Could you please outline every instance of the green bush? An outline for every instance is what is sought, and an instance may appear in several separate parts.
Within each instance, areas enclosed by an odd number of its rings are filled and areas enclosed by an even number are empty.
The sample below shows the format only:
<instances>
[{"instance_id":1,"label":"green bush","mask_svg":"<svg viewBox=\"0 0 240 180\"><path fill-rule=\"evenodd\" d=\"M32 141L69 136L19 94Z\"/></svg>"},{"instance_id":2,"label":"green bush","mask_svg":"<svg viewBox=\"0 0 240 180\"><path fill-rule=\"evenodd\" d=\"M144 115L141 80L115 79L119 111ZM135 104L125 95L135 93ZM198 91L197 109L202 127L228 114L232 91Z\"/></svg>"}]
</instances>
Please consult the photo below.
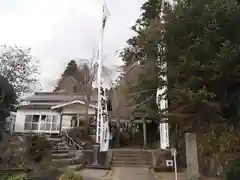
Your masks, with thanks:
<instances>
[{"instance_id":1,"label":"green bush","mask_svg":"<svg viewBox=\"0 0 240 180\"><path fill-rule=\"evenodd\" d=\"M0 176L0 180L24 180L25 179L25 175L23 174L13 174L5 173L1 173Z\"/></svg>"},{"instance_id":2,"label":"green bush","mask_svg":"<svg viewBox=\"0 0 240 180\"><path fill-rule=\"evenodd\" d=\"M25 175L14 175L16 176L12 176L7 179L8 180L24 180L25 179Z\"/></svg>"},{"instance_id":3,"label":"green bush","mask_svg":"<svg viewBox=\"0 0 240 180\"><path fill-rule=\"evenodd\" d=\"M60 177L59 180L84 180L82 176L80 174L76 174L73 172L67 172L63 173Z\"/></svg>"},{"instance_id":4,"label":"green bush","mask_svg":"<svg viewBox=\"0 0 240 180\"><path fill-rule=\"evenodd\" d=\"M240 158L236 159L234 164L230 170L227 174L227 180L240 180Z\"/></svg>"},{"instance_id":5,"label":"green bush","mask_svg":"<svg viewBox=\"0 0 240 180\"><path fill-rule=\"evenodd\" d=\"M69 130L68 134L74 141L78 143L85 142L91 143L91 144L95 142L93 141L91 136L88 134L86 135L83 127L75 127L77 128L73 128Z\"/></svg>"},{"instance_id":6,"label":"green bush","mask_svg":"<svg viewBox=\"0 0 240 180\"><path fill-rule=\"evenodd\" d=\"M51 142L47 140L44 136L40 136L37 135L33 136L28 137L27 142L27 153L26 155L32 162L37 163L41 162L45 159L49 159L51 158L51 154L52 146Z\"/></svg>"}]
</instances>

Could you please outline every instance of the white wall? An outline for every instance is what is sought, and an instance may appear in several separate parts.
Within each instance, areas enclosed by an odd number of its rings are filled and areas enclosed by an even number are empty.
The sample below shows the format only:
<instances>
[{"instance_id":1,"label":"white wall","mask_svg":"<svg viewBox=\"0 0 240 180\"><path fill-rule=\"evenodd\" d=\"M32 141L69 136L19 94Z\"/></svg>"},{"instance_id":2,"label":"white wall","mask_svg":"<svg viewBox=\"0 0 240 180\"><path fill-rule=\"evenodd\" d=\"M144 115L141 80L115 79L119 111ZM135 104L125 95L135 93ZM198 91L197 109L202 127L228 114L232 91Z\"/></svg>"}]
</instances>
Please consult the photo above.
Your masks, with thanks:
<instances>
[{"instance_id":1,"label":"white wall","mask_svg":"<svg viewBox=\"0 0 240 180\"><path fill-rule=\"evenodd\" d=\"M20 133L29 132L28 130L24 130L25 116L28 115L57 115L58 117L57 123L60 124L60 113L54 111L48 110L36 110L28 109L30 110L26 109L19 109L17 112L15 124L14 132ZM54 131L51 133L58 133L58 131Z\"/></svg>"},{"instance_id":2,"label":"white wall","mask_svg":"<svg viewBox=\"0 0 240 180\"><path fill-rule=\"evenodd\" d=\"M68 106L63 107L63 111L62 109L63 114L85 114L86 110L86 109L85 105L77 104L73 104ZM89 106L88 113L89 114L95 114L95 109L90 107Z\"/></svg>"}]
</instances>

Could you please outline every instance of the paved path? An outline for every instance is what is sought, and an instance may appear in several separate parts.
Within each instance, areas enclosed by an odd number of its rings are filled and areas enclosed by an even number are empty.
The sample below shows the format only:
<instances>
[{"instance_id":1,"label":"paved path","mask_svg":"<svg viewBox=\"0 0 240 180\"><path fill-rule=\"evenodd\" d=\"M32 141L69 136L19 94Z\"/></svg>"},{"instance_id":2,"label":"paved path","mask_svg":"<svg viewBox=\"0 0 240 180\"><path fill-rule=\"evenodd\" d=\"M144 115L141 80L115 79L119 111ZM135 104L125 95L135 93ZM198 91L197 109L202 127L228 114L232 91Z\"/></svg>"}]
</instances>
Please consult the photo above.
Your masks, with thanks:
<instances>
[{"instance_id":1,"label":"paved path","mask_svg":"<svg viewBox=\"0 0 240 180\"><path fill-rule=\"evenodd\" d=\"M156 180L152 174L149 170L148 168L137 168L127 167L129 168L124 167L120 167L118 168L113 168L112 171L112 176L111 180Z\"/></svg>"},{"instance_id":2,"label":"paved path","mask_svg":"<svg viewBox=\"0 0 240 180\"><path fill-rule=\"evenodd\" d=\"M84 180L105 180L105 178L108 172L107 170L103 170L91 169L84 169L78 172L84 177Z\"/></svg>"},{"instance_id":3,"label":"paved path","mask_svg":"<svg viewBox=\"0 0 240 180\"><path fill-rule=\"evenodd\" d=\"M137 168L127 167L129 168L124 167L121 167L117 168L112 168L112 171L110 172L104 170L84 169L78 172L87 180L156 180L152 174L148 169L149 168Z\"/></svg>"}]
</instances>

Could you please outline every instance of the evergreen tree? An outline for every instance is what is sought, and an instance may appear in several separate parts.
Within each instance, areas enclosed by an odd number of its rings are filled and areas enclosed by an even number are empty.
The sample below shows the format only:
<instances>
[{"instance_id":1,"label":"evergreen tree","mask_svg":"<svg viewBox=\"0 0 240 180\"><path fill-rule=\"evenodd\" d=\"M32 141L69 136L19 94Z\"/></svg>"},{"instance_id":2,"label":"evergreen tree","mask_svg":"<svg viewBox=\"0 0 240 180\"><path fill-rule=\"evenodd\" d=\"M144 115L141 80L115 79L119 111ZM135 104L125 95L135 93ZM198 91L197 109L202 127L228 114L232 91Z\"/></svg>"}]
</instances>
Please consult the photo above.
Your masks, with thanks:
<instances>
[{"instance_id":1,"label":"evergreen tree","mask_svg":"<svg viewBox=\"0 0 240 180\"><path fill-rule=\"evenodd\" d=\"M70 76L74 75L74 74L78 69L78 67L75 61L73 60L71 60L68 64L62 76Z\"/></svg>"},{"instance_id":2,"label":"evergreen tree","mask_svg":"<svg viewBox=\"0 0 240 180\"><path fill-rule=\"evenodd\" d=\"M73 78L78 80L79 78L79 69L77 64L76 61L72 60L67 64L67 66L64 71L61 77L57 83L57 85L54 90L54 91L58 91L66 88L66 86L69 86L69 79L70 77L74 77ZM76 92L74 91L76 90L72 89L73 92ZM76 85L72 86L75 87L75 86ZM68 83L66 83L67 81Z\"/></svg>"},{"instance_id":3,"label":"evergreen tree","mask_svg":"<svg viewBox=\"0 0 240 180\"><path fill-rule=\"evenodd\" d=\"M140 17L132 28L132 30L136 32L137 35L131 38L127 41L128 45L123 51L121 55L126 67L132 65L136 63L140 64L142 70L138 74L138 82L131 83L129 84L133 84L129 93L134 93L135 97L135 101L138 109L147 113L150 117L154 118L158 117L158 113L156 102L156 91L158 87L159 73L159 61L158 63L159 56L158 45L161 38L156 38L156 35L159 34L159 29L155 28L155 24L160 21L161 0L150 0L143 4L141 10L142 12Z\"/></svg>"},{"instance_id":4,"label":"evergreen tree","mask_svg":"<svg viewBox=\"0 0 240 180\"><path fill-rule=\"evenodd\" d=\"M8 117L10 115L10 111L14 111L16 108L15 109L16 101L16 97L17 97L14 90L13 86L9 83L7 79L0 75L0 122L3 122L7 116Z\"/></svg>"},{"instance_id":5,"label":"evergreen tree","mask_svg":"<svg viewBox=\"0 0 240 180\"><path fill-rule=\"evenodd\" d=\"M212 144L208 143L207 148L211 149L211 154L220 155L216 153L224 151L229 152L236 144L236 136L239 137L239 121L240 63L239 59L240 43L240 27L236 25L240 22L240 3L236 0L177 0L173 8L166 3L164 11L164 24L159 18L161 1L154 1L148 0L142 7L142 12L141 17L133 28L137 35L128 40L128 47L124 49L122 56L126 66L138 62L142 67L142 71L139 76L139 80L133 90L137 93L142 90L149 90L149 92L143 93L139 96L139 100L143 102L149 97L154 96L152 100L145 104L145 111L156 113L155 96L150 90L162 86L165 82L159 78L159 74L164 75L163 65L167 63L167 79L169 108L167 109L169 122L173 131L177 133L176 137L180 137L185 132L193 131L202 135L198 137L209 138L204 140L207 142L211 139ZM227 142L228 146L223 147Z\"/></svg>"},{"instance_id":6,"label":"evergreen tree","mask_svg":"<svg viewBox=\"0 0 240 180\"><path fill-rule=\"evenodd\" d=\"M167 51L166 60L169 69L168 74L170 107L172 111L180 112L185 114L189 114L188 118L194 119L199 121L190 124L195 124L199 128L199 123L202 124L204 119L208 123L215 118L220 119L221 117L231 123L237 123L236 119L239 119L238 104L239 106L239 86L238 88L240 74L238 69L240 64L238 60L239 56L239 28L234 25L240 21L239 15L240 11L238 2L234 0L228 1L224 0L216 1L179 1L175 8L170 14L166 25L165 42Z\"/></svg>"},{"instance_id":7,"label":"evergreen tree","mask_svg":"<svg viewBox=\"0 0 240 180\"><path fill-rule=\"evenodd\" d=\"M200 142L199 147L224 162L230 155L234 155L233 151L237 145L236 137L239 137L239 83L240 75L239 70L240 64L239 59L240 35L238 26L236 26L240 21L240 3L236 0L201 0L203 1L194 0L190 1L184 0L178 2L166 18L165 32L164 37L164 46L166 50L165 60L168 66L168 79L169 119L175 127L175 131L179 130L178 137L185 132L193 131L199 133Z\"/></svg>"}]
</instances>

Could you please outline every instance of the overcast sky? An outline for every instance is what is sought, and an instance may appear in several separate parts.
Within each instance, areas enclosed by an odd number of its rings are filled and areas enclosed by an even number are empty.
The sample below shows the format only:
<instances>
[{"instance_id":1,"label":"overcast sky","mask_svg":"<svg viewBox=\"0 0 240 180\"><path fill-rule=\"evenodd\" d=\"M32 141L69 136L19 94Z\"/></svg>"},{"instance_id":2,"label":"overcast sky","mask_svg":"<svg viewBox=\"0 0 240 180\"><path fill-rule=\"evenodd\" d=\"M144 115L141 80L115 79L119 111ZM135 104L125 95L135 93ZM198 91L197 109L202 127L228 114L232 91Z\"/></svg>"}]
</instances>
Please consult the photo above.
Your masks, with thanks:
<instances>
[{"instance_id":1,"label":"overcast sky","mask_svg":"<svg viewBox=\"0 0 240 180\"><path fill-rule=\"evenodd\" d=\"M101 6L102 0L0 0L0 44L18 45L32 48L32 53L36 58L40 60L41 75L40 79L44 89L49 91L60 76L68 62L73 59L89 58L92 54L93 48L98 48L101 22ZM104 44L104 53L106 58L104 64L109 66L122 64L116 53L126 45L126 41L133 33L130 29L140 14L140 7L146 0L106 0L108 8L111 14L106 26Z\"/></svg>"}]
</instances>

